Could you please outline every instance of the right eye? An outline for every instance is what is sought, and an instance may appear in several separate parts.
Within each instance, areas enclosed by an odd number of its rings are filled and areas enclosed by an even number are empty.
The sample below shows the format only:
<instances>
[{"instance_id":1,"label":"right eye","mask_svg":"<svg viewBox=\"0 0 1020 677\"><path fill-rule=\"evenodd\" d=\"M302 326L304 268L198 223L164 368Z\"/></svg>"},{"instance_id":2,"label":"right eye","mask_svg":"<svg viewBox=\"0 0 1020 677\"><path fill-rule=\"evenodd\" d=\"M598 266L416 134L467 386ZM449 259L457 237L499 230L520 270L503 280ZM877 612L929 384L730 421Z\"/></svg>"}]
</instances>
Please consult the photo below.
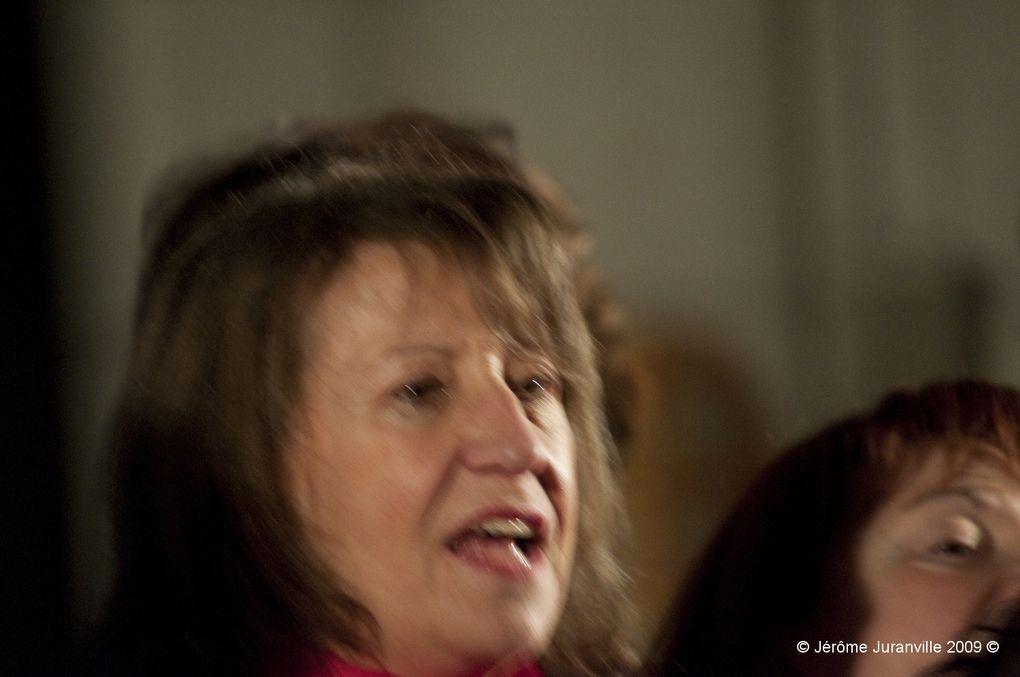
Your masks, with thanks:
<instances>
[{"instance_id":1,"label":"right eye","mask_svg":"<svg viewBox=\"0 0 1020 677\"><path fill-rule=\"evenodd\" d=\"M947 539L934 545L929 551L933 555L951 558L962 558L978 552L978 547L974 544L955 539Z\"/></svg>"},{"instance_id":2,"label":"right eye","mask_svg":"<svg viewBox=\"0 0 1020 677\"><path fill-rule=\"evenodd\" d=\"M447 394L446 386L438 378L430 376L409 381L400 385L393 393L394 398L401 404L415 408L423 408L437 405L441 399L445 398Z\"/></svg>"},{"instance_id":3,"label":"right eye","mask_svg":"<svg viewBox=\"0 0 1020 677\"><path fill-rule=\"evenodd\" d=\"M979 523L967 518L960 517L950 521L930 543L925 552L926 558L935 563L957 566L964 565L973 561L984 554L989 545L985 531Z\"/></svg>"}]
</instances>

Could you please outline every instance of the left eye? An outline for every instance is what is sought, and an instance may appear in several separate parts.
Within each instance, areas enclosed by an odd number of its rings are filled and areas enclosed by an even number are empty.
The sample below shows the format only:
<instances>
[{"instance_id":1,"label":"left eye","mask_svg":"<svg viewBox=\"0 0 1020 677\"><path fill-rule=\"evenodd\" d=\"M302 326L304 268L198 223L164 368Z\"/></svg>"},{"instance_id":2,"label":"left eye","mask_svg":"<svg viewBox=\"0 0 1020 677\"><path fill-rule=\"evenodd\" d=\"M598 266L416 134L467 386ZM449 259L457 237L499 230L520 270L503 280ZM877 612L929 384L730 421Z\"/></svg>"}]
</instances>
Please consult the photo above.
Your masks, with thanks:
<instances>
[{"instance_id":1,"label":"left eye","mask_svg":"<svg viewBox=\"0 0 1020 677\"><path fill-rule=\"evenodd\" d=\"M948 540L936 544L931 550L932 554L948 557L959 558L970 556L978 552L978 547L968 543L958 540Z\"/></svg>"},{"instance_id":2,"label":"left eye","mask_svg":"<svg viewBox=\"0 0 1020 677\"><path fill-rule=\"evenodd\" d=\"M545 375L537 374L515 381L511 382L511 388L520 400L525 402L531 401L550 396L559 397L559 384L554 378Z\"/></svg>"}]
</instances>

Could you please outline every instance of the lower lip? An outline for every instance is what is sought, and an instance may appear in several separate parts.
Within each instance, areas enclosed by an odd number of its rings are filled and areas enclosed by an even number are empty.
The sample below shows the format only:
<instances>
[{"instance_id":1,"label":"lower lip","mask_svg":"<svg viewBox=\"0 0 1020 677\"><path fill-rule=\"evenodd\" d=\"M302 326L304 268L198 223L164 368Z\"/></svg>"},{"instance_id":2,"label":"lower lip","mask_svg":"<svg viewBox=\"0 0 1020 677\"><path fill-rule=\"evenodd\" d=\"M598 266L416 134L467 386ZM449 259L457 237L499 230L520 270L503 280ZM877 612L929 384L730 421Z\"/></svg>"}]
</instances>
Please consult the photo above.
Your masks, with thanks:
<instances>
[{"instance_id":1,"label":"lower lip","mask_svg":"<svg viewBox=\"0 0 1020 677\"><path fill-rule=\"evenodd\" d=\"M454 557L475 569L504 578L515 580L529 580L537 575L538 571L548 562L541 548L533 546L525 553L516 547L500 541L490 544L479 541L473 541L456 548L449 548ZM512 546L516 552L511 551Z\"/></svg>"}]
</instances>

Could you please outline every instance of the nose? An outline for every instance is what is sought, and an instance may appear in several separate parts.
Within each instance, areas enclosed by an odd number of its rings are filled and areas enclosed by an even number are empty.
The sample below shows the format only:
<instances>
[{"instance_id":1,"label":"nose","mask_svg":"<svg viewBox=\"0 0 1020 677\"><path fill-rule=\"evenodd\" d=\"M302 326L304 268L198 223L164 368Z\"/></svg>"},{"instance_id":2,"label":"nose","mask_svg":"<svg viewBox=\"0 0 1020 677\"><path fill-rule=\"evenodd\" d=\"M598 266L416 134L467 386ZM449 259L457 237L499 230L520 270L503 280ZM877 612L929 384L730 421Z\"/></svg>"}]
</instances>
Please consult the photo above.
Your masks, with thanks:
<instances>
[{"instance_id":1,"label":"nose","mask_svg":"<svg viewBox=\"0 0 1020 677\"><path fill-rule=\"evenodd\" d=\"M549 462L547 450L534 423L529 419L523 405L508 385L501 380L493 379L473 393L467 407L461 453L464 465L472 471L500 473L509 475L530 472L541 474Z\"/></svg>"},{"instance_id":2,"label":"nose","mask_svg":"<svg viewBox=\"0 0 1020 677\"><path fill-rule=\"evenodd\" d=\"M1015 565L1005 569L996 580L984 602L979 623L986 627L1002 627L1010 615L1020 609L1020 565Z\"/></svg>"}]
</instances>

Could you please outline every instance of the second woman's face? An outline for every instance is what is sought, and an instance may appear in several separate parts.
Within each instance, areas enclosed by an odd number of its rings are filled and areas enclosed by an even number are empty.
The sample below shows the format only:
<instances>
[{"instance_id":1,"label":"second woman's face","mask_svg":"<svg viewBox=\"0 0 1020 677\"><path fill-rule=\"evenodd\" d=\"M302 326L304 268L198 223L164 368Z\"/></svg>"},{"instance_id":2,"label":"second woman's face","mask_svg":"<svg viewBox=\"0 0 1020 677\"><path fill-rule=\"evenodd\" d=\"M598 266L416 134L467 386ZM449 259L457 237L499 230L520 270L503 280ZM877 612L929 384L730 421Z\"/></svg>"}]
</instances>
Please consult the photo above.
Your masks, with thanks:
<instances>
[{"instance_id":1,"label":"second woman's face","mask_svg":"<svg viewBox=\"0 0 1020 677\"><path fill-rule=\"evenodd\" d=\"M1001 625L1004 611L1020 597L1020 482L996 461L975 459L947 480L947 467L944 455L936 454L896 492L864 531L857 553L857 572L864 585L870 616L859 640L868 645L856 662L856 677L902 677L922 674L956 657L959 651L974 652L994 636L973 627ZM968 638L979 640L981 645L953 642Z\"/></svg>"},{"instance_id":2,"label":"second woman's face","mask_svg":"<svg viewBox=\"0 0 1020 677\"><path fill-rule=\"evenodd\" d=\"M538 656L550 640L562 610L573 564L577 526L577 498L574 439L563 405L557 365L540 351L506 343L479 317L462 272L421 245L363 244L356 248L351 261L328 284L311 318L302 392L288 481L309 540L353 597L368 610L378 625L382 645L376 657L347 657L403 675L454 675L489 667L504 657L511 662Z\"/></svg>"}]
</instances>

